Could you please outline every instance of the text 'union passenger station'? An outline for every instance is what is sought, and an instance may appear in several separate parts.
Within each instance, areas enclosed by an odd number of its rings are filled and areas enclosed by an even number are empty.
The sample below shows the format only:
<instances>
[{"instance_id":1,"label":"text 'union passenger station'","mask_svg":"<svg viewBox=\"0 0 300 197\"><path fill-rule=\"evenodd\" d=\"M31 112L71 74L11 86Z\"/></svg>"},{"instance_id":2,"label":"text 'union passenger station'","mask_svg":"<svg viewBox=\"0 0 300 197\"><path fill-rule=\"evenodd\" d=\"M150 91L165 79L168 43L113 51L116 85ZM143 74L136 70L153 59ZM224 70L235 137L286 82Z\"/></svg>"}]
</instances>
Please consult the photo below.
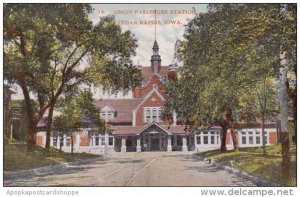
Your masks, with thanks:
<instances>
[{"instance_id":1,"label":"text 'union passenger station'","mask_svg":"<svg viewBox=\"0 0 300 197\"><path fill-rule=\"evenodd\" d=\"M134 151L138 152L145 151L202 151L212 149L216 149L220 147L220 128L216 126L206 130L191 132L186 129L186 126L181 124L174 112L172 124L161 119L162 108L166 101L165 88L164 83L170 77L177 77L176 69L173 65L167 66L161 66L161 58L159 54L159 45L155 39L152 50L153 54L151 57L151 67L140 67L143 79L141 86L132 89L132 98L112 99L101 99L96 102L101 117L106 120L109 127L109 132L99 134L91 133L88 123L74 134L73 139L74 146L73 147L74 152L79 152L102 153L106 151L125 152ZM240 147L247 146L258 146L262 145L260 124L250 124L242 126L238 131L238 141ZM52 135L50 144L67 152L71 151L70 141L71 137L66 135L57 136ZM267 145L275 144L277 139L276 124L271 123L266 125L265 133ZM43 118L39 125L39 131L37 135L37 144L45 145L46 134L45 131L45 122ZM229 149L232 145L232 141L228 131L226 143Z\"/></svg>"}]
</instances>

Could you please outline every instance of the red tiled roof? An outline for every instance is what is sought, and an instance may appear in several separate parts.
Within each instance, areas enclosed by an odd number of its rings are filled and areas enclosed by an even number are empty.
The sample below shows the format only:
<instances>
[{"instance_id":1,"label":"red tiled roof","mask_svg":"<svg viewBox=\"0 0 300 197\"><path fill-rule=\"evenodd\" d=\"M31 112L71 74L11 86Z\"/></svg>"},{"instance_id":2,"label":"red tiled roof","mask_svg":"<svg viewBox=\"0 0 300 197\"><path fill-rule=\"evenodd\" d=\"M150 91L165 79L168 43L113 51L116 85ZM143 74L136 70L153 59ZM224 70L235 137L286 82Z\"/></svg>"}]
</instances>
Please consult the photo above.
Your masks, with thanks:
<instances>
[{"instance_id":1,"label":"red tiled roof","mask_svg":"<svg viewBox=\"0 0 300 197\"><path fill-rule=\"evenodd\" d=\"M144 126L116 126L112 128L113 131L113 135L134 135L138 133L143 127Z\"/></svg>"},{"instance_id":2,"label":"red tiled roof","mask_svg":"<svg viewBox=\"0 0 300 197\"><path fill-rule=\"evenodd\" d=\"M151 67L141 67L142 69L142 74L143 78L142 85L146 85L148 81L149 81L151 76L154 74L152 70L151 71ZM161 69L159 73L158 74L162 77L167 77L168 75L169 67L167 66L161 66Z\"/></svg>"},{"instance_id":3,"label":"red tiled roof","mask_svg":"<svg viewBox=\"0 0 300 197\"><path fill-rule=\"evenodd\" d=\"M177 126L170 126L170 128L167 127L169 126L164 126L164 128L166 128L170 133L175 134L188 134L191 132L185 131L185 126L179 125L175 125Z\"/></svg>"},{"instance_id":4,"label":"red tiled roof","mask_svg":"<svg viewBox=\"0 0 300 197\"><path fill-rule=\"evenodd\" d=\"M240 129L253 128L261 128L261 123L240 123L242 124L237 124L235 125L236 129ZM276 123L268 122L270 123L265 123L265 128L274 128L278 127L276 125Z\"/></svg>"},{"instance_id":5,"label":"red tiled roof","mask_svg":"<svg viewBox=\"0 0 300 197\"><path fill-rule=\"evenodd\" d=\"M132 112L141 101L141 99L101 99L96 101L96 107L99 107L100 109L100 110L105 106L107 105L112 107L117 111L117 115L115 118L108 121L110 123L127 123L132 122Z\"/></svg>"}]
</instances>

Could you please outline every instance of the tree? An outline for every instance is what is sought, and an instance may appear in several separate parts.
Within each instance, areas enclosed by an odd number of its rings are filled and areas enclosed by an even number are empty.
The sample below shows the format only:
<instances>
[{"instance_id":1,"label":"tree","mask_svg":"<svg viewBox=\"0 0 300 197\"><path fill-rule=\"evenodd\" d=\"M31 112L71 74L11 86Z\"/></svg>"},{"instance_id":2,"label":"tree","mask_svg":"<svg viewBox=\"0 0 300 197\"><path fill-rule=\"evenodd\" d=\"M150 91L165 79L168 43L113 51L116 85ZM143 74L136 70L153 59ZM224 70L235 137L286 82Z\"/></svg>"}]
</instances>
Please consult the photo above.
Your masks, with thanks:
<instances>
[{"instance_id":1,"label":"tree","mask_svg":"<svg viewBox=\"0 0 300 197\"><path fill-rule=\"evenodd\" d=\"M280 86L281 92L285 92L285 96L281 96L281 119L284 120L282 127L283 133L287 133L286 120L288 116L287 109L283 103L288 97L286 93L287 87L287 79L286 75L287 71L294 72L296 59L295 47L296 39L296 8L295 4L288 4L285 10L285 17L282 19L280 15L280 4L219 4L215 5L210 5L210 11L196 17L188 24L184 35L185 39L180 44L177 50L180 57L184 65L181 70L181 78L175 83L170 83L169 90L170 102L169 106L182 113L190 120L198 120L204 125L218 124L223 127L223 132L221 147L222 152L226 150L225 143L225 129L230 127L234 119L234 115L241 110L241 95L248 95L252 93L252 87L256 87L263 79L261 73L265 73L269 72L280 81ZM283 169L287 173L289 159L288 152L288 140L282 141L283 151ZM284 58L279 58L279 54L283 54L284 51ZM285 61L288 56L289 64Z\"/></svg>"},{"instance_id":2,"label":"tree","mask_svg":"<svg viewBox=\"0 0 300 197\"><path fill-rule=\"evenodd\" d=\"M105 124L101 119L99 113L99 109L96 107L95 102L90 91L82 91L78 90L80 91L76 91L69 93L63 98L59 100L57 110L61 115L54 117L53 131L59 135L65 134L70 135L71 139L71 153L73 153L73 145L74 147L73 137L74 131L84 124L88 124L88 127L92 129L91 132L95 132L97 133L102 132L106 129L104 128Z\"/></svg>"},{"instance_id":3,"label":"tree","mask_svg":"<svg viewBox=\"0 0 300 197\"><path fill-rule=\"evenodd\" d=\"M140 78L139 73L135 72L135 67L131 64L130 56L135 54L136 40L130 31L122 32L120 27L111 16L101 18L100 22L96 25L92 26L92 22L87 16L92 10L89 4L6 4L4 7L4 41L5 45L4 52L4 78L11 83L19 84L23 92L28 116L28 137L27 150L32 152L35 142L35 137L37 130L37 124L48 108L48 116L46 146L46 150L49 150L50 140L50 136L54 106L63 92L73 91L71 90L82 83L93 83L101 86L105 89L111 89L115 91L119 89L128 89L138 83ZM39 106L38 110L34 111L30 102L31 97L30 92L38 100Z\"/></svg>"},{"instance_id":4,"label":"tree","mask_svg":"<svg viewBox=\"0 0 300 197\"><path fill-rule=\"evenodd\" d=\"M253 116L255 122L257 117L261 122L261 134L263 153L265 155L267 155L266 146L266 142L267 140L265 134L265 120L274 120L274 118L278 112L278 96L277 98L278 92L277 82L272 75L268 75L265 73L263 73L262 78L256 80L259 80L257 84L250 89L254 92L251 94L241 95L240 99L241 107L241 113L243 114L241 118L243 120L249 121L253 121Z\"/></svg>"}]
</instances>

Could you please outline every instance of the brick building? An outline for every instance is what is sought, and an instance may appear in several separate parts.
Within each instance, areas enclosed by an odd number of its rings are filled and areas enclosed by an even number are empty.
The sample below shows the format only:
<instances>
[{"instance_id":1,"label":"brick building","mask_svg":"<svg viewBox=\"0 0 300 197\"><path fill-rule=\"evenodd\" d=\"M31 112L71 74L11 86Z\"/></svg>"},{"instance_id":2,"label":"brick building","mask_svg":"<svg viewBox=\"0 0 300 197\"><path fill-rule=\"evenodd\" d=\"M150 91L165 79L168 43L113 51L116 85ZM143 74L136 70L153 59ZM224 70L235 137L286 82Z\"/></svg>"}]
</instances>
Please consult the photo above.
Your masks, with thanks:
<instances>
[{"instance_id":1,"label":"brick building","mask_svg":"<svg viewBox=\"0 0 300 197\"><path fill-rule=\"evenodd\" d=\"M191 133L178 121L175 112L173 115L173 124L161 119L162 108L166 101L164 82L171 76L177 75L174 66L162 66L158 43L154 40L153 53L150 60L152 66L148 67L140 67L142 73L143 79L141 86L137 87L132 90L132 98L120 99L99 99L96 104L100 111L100 116L105 119L111 131L100 134L94 134L90 132L88 127L80 129L74 137L74 151L81 152L103 153L105 151L118 151L123 152L134 151L138 152L145 151L202 151L212 149L220 148L220 127L213 127L209 129ZM240 125L238 132L238 136L239 146L259 146L262 144L260 124L253 124L251 125ZM66 151L70 151L70 137L65 136L51 137L51 145L58 147L62 145L62 149ZM266 124L265 134L267 137L267 145L276 143L276 124ZM44 141L45 132L39 132L38 136L40 144L43 145ZM229 148L232 147L232 140L228 131L226 144Z\"/></svg>"}]
</instances>

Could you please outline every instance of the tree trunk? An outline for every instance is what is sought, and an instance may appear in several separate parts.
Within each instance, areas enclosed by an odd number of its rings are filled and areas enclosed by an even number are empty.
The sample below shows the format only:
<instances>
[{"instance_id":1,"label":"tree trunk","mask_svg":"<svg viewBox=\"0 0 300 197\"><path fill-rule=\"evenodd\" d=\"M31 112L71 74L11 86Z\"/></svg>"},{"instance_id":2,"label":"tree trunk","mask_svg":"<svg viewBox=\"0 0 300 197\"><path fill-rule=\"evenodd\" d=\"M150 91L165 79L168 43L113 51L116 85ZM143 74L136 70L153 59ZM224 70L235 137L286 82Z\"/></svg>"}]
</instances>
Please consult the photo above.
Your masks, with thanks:
<instances>
[{"instance_id":1,"label":"tree trunk","mask_svg":"<svg viewBox=\"0 0 300 197\"><path fill-rule=\"evenodd\" d=\"M29 92L25 83L25 82L21 83L20 84L21 88L23 92L25 104L26 106L26 111L28 119L27 132L27 152L32 152L34 149L36 140L35 139L37 131L37 124L40 118L41 117L35 117L33 111L33 109L30 97Z\"/></svg>"},{"instance_id":2,"label":"tree trunk","mask_svg":"<svg viewBox=\"0 0 300 197\"><path fill-rule=\"evenodd\" d=\"M45 151L48 152L50 151L50 139L52 128L53 113L54 109L54 104L52 103L49 108L46 127L46 140Z\"/></svg>"},{"instance_id":3,"label":"tree trunk","mask_svg":"<svg viewBox=\"0 0 300 197\"><path fill-rule=\"evenodd\" d=\"M226 144L227 130L227 126L225 125L220 126L222 127L221 138L221 152L226 152L227 150Z\"/></svg>"},{"instance_id":4,"label":"tree trunk","mask_svg":"<svg viewBox=\"0 0 300 197\"><path fill-rule=\"evenodd\" d=\"M266 156L267 155L266 148L266 143L265 145L266 140L265 137L266 139L265 132L265 119L263 114L262 119L261 128L262 134L261 132L262 138L262 143L263 155Z\"/></svg>"},{"instance_id":5,"label":"tree trunk","mask_svg":"<svg viewBox=\"0 0 300 197\"><path fill-rule=\"evenodd\" d=\"M289 117L288 108L288 93L286 85L288 79L287 78L287 69L288 71L287 64L286 56L285 52L284 52L280 54L280 60L279 77L280 97L280 107L281 127L281 135L282 155L282 174L283 178L289 178L290 158L289 148L288 121L288 115Z\"/></svg>"},{"instance_id":6,"label":"tree trunk","mask_svg":"<svg viewBox=\"0 0 300 197\"><path fill-rule=\"evenodd\" d=\"M233 127L233 123L232 126L230 128L231 135L233 143L235 153L236 152L240 151L239 150L238 143L236 135L234 125Z\"/></svg>"},{"instance_id":7,"label":"tree trunk","mask_svg":"<svg viewBox=\"0 0 300 197\"><path fill-rule=\"evenodd\" d=\"M294 142L297 146L297 97L295 92L292 98L293 114L294 121L293 119L294 126L294 130L295 134L294 138Z\"/></svg>"}]
</instances>

